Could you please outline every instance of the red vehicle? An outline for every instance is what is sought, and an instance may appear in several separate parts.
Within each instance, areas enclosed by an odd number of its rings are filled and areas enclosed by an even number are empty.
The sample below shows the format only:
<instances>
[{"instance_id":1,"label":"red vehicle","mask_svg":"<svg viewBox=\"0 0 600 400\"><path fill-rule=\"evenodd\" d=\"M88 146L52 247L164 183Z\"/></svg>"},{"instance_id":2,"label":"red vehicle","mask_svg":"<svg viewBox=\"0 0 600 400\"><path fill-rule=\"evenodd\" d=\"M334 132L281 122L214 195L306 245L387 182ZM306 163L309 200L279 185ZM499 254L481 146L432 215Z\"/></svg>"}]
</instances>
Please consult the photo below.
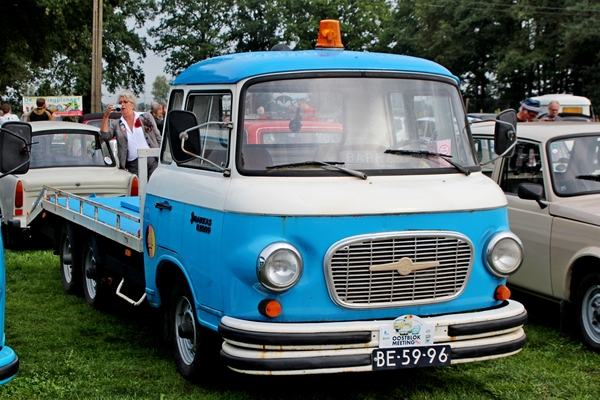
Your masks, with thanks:
<instances>
[{"instance_id":1,"label":"red vehicle","mask_svg":"<svg viewBox=\"0 0 600 400\"><path fill-rule=\"evenodd\" d=\"M295 119L287 119L277 120L264 118L260 118L255 120L245 120L244 124L245 132L245 139L247 144L269 144L292 143L323 144L329 143L333 144L341 142L343 137L343 128L341 124L337 123L316 121L304 119L301 120L299 130L293 126Z\"/></svg>"}]
</instances>

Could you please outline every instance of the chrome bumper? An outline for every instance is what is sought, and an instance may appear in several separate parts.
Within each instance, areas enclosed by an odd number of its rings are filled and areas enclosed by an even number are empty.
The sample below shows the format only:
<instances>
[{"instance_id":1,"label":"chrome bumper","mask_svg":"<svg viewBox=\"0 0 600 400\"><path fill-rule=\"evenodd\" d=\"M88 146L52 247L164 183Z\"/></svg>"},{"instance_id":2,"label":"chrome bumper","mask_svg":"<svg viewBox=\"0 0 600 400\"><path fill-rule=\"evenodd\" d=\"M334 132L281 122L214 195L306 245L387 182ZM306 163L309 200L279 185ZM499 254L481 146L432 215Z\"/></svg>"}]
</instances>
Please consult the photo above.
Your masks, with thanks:
<instances>
[{"instance_id":1,"label":"chrome bumper","mask_svg":"<svg viewBox=\"0 0 600 400\"><path fill-rule=\"evenodd\" d=\"M219 326L219 332L224 340L220 356L228 367L243 374L286 375L368 371L372 371L372 352L379 347L380 326L391 321L364 321L317 323L274 323L256 322L224 317ZM481 311L422 318L435 325L434 345L450 345L452 364L480 361L509 356L518 353L526 343L526 336L522 327L527 319L527 312L520 303L510 300L498 308Z\"/></svg>"}]
</instances>

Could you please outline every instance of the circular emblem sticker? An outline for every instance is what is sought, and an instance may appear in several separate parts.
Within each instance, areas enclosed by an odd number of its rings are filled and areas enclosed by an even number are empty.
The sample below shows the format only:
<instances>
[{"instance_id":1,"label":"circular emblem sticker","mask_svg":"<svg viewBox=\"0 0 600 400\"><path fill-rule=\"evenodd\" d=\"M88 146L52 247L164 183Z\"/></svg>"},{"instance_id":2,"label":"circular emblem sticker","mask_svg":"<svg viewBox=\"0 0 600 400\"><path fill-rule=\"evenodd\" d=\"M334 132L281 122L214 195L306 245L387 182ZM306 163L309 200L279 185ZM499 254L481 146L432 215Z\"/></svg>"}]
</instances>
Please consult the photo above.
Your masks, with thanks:
<instances>
[{"instance_id":1,"label":"circular emblem sticker","mask_svg":"<svg viewBox=\"0 0 600 400\"><path fill-rule=\"evenodd\" d=\"M108 165L112 164L112 161L110 157L106 156L105 158L104 156L104 160L105 164L109 164Z\"/></svg>"},{"instance_id":2,"label":"circular emblem sticker","mask_svg":"<svg viewBox=\"0 0 600 400\"><path fill-rule=\"evenodd\" d=\"M154 230L151 224L147 226L146 235L146 246L147 252L150 258L153 258L155 254L156 246L156 242Z\"/></svg>"}]
</instances>

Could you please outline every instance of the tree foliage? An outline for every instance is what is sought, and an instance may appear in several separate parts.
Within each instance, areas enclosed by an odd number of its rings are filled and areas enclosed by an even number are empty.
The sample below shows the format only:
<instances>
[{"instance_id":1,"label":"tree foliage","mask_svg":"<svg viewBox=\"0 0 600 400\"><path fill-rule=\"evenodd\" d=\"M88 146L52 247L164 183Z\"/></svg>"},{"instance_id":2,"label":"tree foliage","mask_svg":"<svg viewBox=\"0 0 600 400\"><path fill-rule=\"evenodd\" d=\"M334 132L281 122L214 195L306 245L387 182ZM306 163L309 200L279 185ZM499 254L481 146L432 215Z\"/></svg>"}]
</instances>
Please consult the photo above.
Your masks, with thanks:
<instances>
[{"instance_id":1,"label":"tree foliage","mask_svg":"<svg viewBox=\"0 0 600 400\"><path fill-rule=\"evenodd\" d=\"M600 3L591 0L358 0L104 0L104 84L111 91L123 86L137 93L143 91L144 75L141 65L146 49L150 48L166 59L166 72L173 76L194 63L215 56L237 52L264 51L283 41L295 50L314 49L320 19L340 19L344 46L346 50L387 52L427 58L442 64L463 81L462 88L469 111L493 111L500 108L518 107L520 100L531 95L562 92L588 96L597 104L600 100L600 30ZM89 94L91 69L91 5L89 0L21 0L8 2L0 15L0 69L0 95L10 86L24 92L30 84L41 94ZM134 28L154 20L147 34L154 40L153 44L136 34Z\"/></svg>"},{"instance_id":2,"label":"tree foliage","mask_svg":"<svg viewBox=\"0 0 600 400\"><path fill-rule=\"evenodd\" d=\"M61 1L37 0L6 1L0 14L0 62L0 95L5 95L10 88L14 98L23 94L40 95L84 95L84 108L89 108L91 87L91 55L93 2L88 0L67 0ZM140 65L149 44L133 30L147 20L154 7L153 0L103 0L103 82L109 90L113 91L120 87L126 87L137 93L142 92L144 85L144 72Z\"/></svg>"},{"instance_id":3,"label":"tree foliage","mask_svg":"<svg viewBox=\"0 0 600 400\"><path fill-rule=\"evenodd\" d=\"M161 102L167 102L170 86L165 75L161 75L156 77L152 85L152 89L151 93L153 97L154 101Z\"/></svg>"}]
</instances>

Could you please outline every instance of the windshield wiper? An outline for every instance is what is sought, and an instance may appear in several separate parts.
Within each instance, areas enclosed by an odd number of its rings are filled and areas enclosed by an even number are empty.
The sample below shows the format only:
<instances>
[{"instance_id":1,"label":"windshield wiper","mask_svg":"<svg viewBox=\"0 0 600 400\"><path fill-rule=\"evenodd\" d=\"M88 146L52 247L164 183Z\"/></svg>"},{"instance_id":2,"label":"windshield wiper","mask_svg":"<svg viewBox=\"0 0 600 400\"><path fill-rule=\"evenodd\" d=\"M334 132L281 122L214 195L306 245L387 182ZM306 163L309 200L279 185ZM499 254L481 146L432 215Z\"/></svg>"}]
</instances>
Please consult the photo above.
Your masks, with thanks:
<instances>
[{"instance_id":1,"label":"windshield wiper","mask_svg":"<svg viewBox=\"0 0 600 400\"><path fill-rule=\"evenodd\" d=\"M295 168L307 166L308 167L317 167L329 170L333 169L341 171L353 176L363 179L367 179L367 175L359 171L354 170L346 168L339 166L345 164L344 162L336 161L303 161L305 162L289 163L271 166L266 167L267 170L274 170L290 168Z\"/></svg>"},{"instance_id":2,"label":"windshield wiper","mask_svg":"<svg viewBox=\"0 0 600 400\"><path fill-rule=\"evenodd\" d=\"M574 177L577 179L588 180L593 181L600 182L600 175L598 174L590 174L588 175L578 175Z\"/></svg>"},{"instance_id":3,"label":"windshield wiper","mask_svg":"<svg viewBox=\"0 0 600 400\"><path fill-rule=\"evenodd\" d=\"M392 149L388 149L383 153L398 155L406 155L426 158L424 157L434 156L439 157L454 167L459 171L468 176L470 175L470 171L461 165L449 159L453 156L449 155L425 150L406 150Z\"/></svg>"}]
</instances>

